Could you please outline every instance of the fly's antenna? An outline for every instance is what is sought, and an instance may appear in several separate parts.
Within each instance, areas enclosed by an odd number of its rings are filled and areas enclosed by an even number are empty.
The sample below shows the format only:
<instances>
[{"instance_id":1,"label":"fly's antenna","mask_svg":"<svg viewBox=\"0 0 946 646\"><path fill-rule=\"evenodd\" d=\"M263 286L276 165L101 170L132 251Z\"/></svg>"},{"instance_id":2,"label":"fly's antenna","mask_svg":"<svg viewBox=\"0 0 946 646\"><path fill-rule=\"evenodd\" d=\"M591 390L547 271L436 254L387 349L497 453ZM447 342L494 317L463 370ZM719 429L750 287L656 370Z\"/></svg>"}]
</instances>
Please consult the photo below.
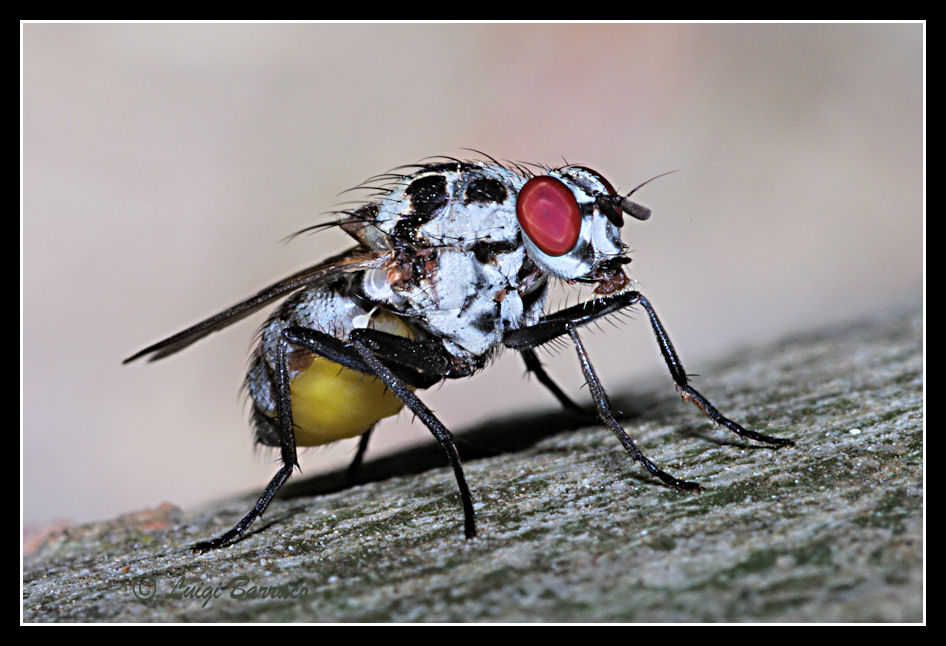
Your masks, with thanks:
<instances>
[{"instance_id":1,"label":"fly's antenna","mask_svg":"<svg viewBox=\"0 0 946 646\"><path fill-rule=\"evenodd\" d=\"M616 200L618 206L627 214L641 221L647 220L651 215L650 209L630 200L630 197L638 190L649 183L661 177L677 172L679 169L668 171L653 177L640 184L634 188L624 196Z\"/></svg>"}]
</instances>

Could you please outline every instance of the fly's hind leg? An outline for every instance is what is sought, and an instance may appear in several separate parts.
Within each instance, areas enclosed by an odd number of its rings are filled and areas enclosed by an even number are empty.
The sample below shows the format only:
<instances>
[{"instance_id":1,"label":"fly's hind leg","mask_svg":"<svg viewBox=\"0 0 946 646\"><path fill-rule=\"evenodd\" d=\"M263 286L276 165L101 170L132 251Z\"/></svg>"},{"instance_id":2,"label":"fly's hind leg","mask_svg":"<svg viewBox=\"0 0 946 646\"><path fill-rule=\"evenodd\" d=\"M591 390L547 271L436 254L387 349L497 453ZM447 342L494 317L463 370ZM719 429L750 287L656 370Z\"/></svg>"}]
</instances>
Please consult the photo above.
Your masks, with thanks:
<instances>
[{"instance_id":1,"label":"fly's hind leg","mask_svg":"<svg viewBox=\"0 0 946 646\"><path fill-rule=\"evenodd\" d=\"M243 534L256 518L262 515L275 495L292 473L293 469L298 467L292 417L286 343L284 340L278 344L276 351L276 378L277 427L279 435L282 466L267 486L254 507L231 529L220 536L206 541L199 542L192 547L192 551L197 554L221 547Z\"/></svg>"},{"instance_id":2,"label":"fly's hind leg","mask_svg":"<svg viewBox=\"0 0 946 646\"><path fill-rule=\"evenodd\" d=\"M281 339L276 349L276 388L277 428L283 465L267 486L254 507L230 530L218 537L193 545L193 553L201 553L223 546L243 534L256 518L262 515L280 488L298 466L296 454L294 427L292 416L287 346L291 344L308 350L346 367L362 372L379 376L394 393L417 412L416 408L407 399L411 398L425 410L427 416L418 414L427 423L429 417L439 424L433 414L421 404L405 384L423 389L442 379L443 375L432 376L419 371L409 362L403 365L391 361L397 377L363 345L346 343L328 334L298 326L290 326L283 330ZM467 537L475 534L472 504L453 441L453 436L440 424L440 431L431 429L445 447L458 479L466 513ZM356 460L363 456L370 431L362 435ZM360 355L359 347L368 353L373 360L367 363ZM386 377L377 372L386 372ZM404 392L409 396L406 400Z\"/></svg>"}]
</instances>

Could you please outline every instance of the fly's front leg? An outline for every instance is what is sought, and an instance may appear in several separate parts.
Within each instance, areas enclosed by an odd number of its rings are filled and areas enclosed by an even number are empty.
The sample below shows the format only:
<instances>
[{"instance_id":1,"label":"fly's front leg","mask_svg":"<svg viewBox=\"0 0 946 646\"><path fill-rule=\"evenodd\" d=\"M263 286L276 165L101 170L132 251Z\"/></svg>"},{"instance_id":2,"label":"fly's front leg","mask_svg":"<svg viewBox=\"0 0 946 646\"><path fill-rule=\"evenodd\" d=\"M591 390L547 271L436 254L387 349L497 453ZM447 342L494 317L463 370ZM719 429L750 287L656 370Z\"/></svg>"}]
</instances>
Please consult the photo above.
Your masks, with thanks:
<instances>
[{"instance_id":1,"label":"fly's front leg","mask_svg":"<svg viewBox=\"0 0 946 646\"><path fill-rule=\"evenodd\" d=\"M599 417L615 434L629 455L640 463L646 470L669 486L683 490L699 490L699 484L678 479L660 469L640 451L617 420L611 403L590 361L577 332L578 327L625 307L632 305L639 300L635 292L616 295L572 307L544 317L536 325L508 332L504 338L504 344L521 351L528 350L565 334L569 335L575 345L583 372L590 389Z\"/></svg>"},{"instance_id":2,"label":"fly's front leg","mask_svg":"<svg viewBox=\"0 0 946 646\"><path fill-rule=\"evenodd\" d=\"M615 433L627 451L653 474L666 483L676 488L692 490L698 488L697 484L679 480L660 470L640 452L617 422L610 403L576 331L581 326L626 307L641 304L647 313L653 330L673 379L684 399L697 405L711 421L725 426L738 435L769 444L776 448L795 445L793 441L769 436L748 430L722 415L704 396L689 385L685 371L667 334L649 301L640 292L630 291L574 306L542 318L536 325L508 332L504 338L504 345L521 351L535 347L567 333L575 344L586 380L590 387L600 417Z\"/></svg>"},{"instance_id":3,"label":"fly's front leg","mask_svg":"<svg viewBox=\"0 0 946 646\"><path fill-rule=\"evenodd\" d=\"M673 379L684 400L694 403L710 420L717 424L722 424L738 435L753 440L769 444L774 448L789 447L795 444L793 440L770 436L746 429L737 423L723 416L713 404L689 384L686 373L672 343L649 300L642 295L638 294L638 300L640 304L646 311L663 356Z\"/></svg>"},{"instance_id":4,"label":"fly's front leg","mask_svg":"<svg viewBox=\"0 0 946 646\"><path fill-rule=\"evenodd\" d=\"M504 344L508 347L520 350L532 348L569 333L570 329L579 327L623 308L639 304L643 307L647 314L662 354L673 379L684 400L692 402L714 423L723 425L739 436L772 445L773 449L795 445L792 440L770 436L749 430L722 415L710 401L689 384L686 372L667 333L649 300L637 291L630 291L577 305L544 317L536 325L508 332L504 338Z\"/></svg>"},{"instance_id":5,"label":"fly's front leg","mask_svg":"<svg viewBox=\"0 0 946 646\"><path fill-rule=\"evenodd\" d=\"M275 495L292 473L293 469L298 467L291 407L290 388L286 347L288 343L283 339L276 348L276 393L277 417L281 456L283 465L267 486L254 507L230 530L218 537L195 544L191 549L196 555L222 546L243 534L256 518L262 515Z\"/></svg>"},{"instance_id":6,"label":"fly's front leg","mask_svg":"<svg viewBox=\"0 0 946 646\"><path fill-rule=\"evenodd\" d=\"M570 327L580 327L622 309L636 304L642 296L637 292L627 292L604 297L583 303L546 315L535 324L527 327L508 331L504 334L503 342L506 347L525 352L568 333Z\"/></svg>"},{"instance_id":7,"label":"fly's front leg","mask_svg":"<svg viewBox=\"0 0 946 646\"><path fill-rule=\"evenodd\" d=\"M616 419L611 403L598 377L591 364L585 349L579 337L575 328L569 328L568 332L575 345L584 374L600 417L605 424L615 433L629 455L639 462L652 474L671 487L683 490L702 490L699 484L678 479L661 470L640 451Z\"/></svg>"}]
</instances>

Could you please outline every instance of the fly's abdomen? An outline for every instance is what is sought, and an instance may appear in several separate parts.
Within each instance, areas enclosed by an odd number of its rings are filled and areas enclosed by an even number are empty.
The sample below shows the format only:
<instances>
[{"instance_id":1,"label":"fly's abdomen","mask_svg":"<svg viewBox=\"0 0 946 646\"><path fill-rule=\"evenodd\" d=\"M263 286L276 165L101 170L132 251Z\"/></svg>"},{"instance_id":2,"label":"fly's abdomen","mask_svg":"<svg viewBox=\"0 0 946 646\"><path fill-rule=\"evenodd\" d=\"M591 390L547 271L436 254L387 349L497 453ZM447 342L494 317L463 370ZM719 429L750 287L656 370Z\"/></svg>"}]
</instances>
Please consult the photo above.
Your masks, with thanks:
<instances>
[{"instance_id":1,"label":"fly's abdomen","mask_svg":"<svg viewBox=\"0 0 946 646\"><path fill-rule=\"evenodd\" d=\"M340 365L323 357L317 357L307 352L302 357L294 358L290 364L309 363L291 379L291 396L296 442L298 446L314 446L360 435L382 419L397 414L403 406L402 402L375 377ZM372 326L376 329L401 336L410 336L410 330L399 317L383 312L372 316Z\"/></svg>"},{"instance_id":2,"label":"fly's abdomen","mask_svg":"<svg viewBox=\"0 0 946 646\"><path fill-rule=\"evenodd\" d=\"M302 348L289 346L288 351L291 401L296 444L300 446L317 446L360 435L382 419L397 414L404 404L375 377L346 367ZM379 309L369 314L350 298L332 289L309 289L285 305L264 327L259 348L246 380L246 387L254 406L253 418L258 443L270 446L279 446L276 416L276 388L274 377L275 344L281 342L281 330L290 325L299 325L331 334L344 340L355 327L366 326L400 336L413 338L412 329L398 316Z\"/></svg>"}]
</instances>

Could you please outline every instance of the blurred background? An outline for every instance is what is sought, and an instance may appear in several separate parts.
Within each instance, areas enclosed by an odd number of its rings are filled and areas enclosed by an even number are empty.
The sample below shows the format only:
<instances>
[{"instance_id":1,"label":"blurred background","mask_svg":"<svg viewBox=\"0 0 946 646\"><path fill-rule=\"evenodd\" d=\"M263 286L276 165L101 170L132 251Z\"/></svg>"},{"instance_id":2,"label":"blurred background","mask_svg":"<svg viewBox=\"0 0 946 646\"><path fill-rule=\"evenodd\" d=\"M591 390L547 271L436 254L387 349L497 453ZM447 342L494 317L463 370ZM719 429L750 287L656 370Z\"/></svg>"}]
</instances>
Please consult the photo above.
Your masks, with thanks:
<instances>
[{"instance_id":1,"label":"blurred background","mask_svg":"<svg viewBox=\"0 0 946 646\"><path fill-rule=\"evenodd\" d=\"M253 451L240 390L252 338L264 312L159 363L120 365L133 352L222 309L264 286L351 244L338 230L280 242L349 196L336 195L376 173L432 155L473 156L462 147L478 148L498 158L558 164L562 159L594 167L624 191L664 171L679 169L636 194L655 214L646 224L630 220L623 230L634 260L629 270L658 309L689 372L702 373L700 387L726 411L725 394L712 387L711 360L736 350L921 298L923 287L923 26L916 24L603 24L263 24L26 24L22 26L22 432L23 518L28 522L99 519L166 501L188 508L220 496L262 488L276 470L275 454ZM424 393L427 402L455 432L514 411L555 410L558 404L537 383L525 381L519 357L508 353L484 374ZM647 324L640 318L584 337L605 385L615 392L641 382L676 396ZM367 459L404 444L434 441L427 430L404 413L380 426ZM574 353L541 354L554 378L581 402L588 401ZM304 476L347 463L356 448L353 440L301 455Z\"/></svg>"}]
</instances>

